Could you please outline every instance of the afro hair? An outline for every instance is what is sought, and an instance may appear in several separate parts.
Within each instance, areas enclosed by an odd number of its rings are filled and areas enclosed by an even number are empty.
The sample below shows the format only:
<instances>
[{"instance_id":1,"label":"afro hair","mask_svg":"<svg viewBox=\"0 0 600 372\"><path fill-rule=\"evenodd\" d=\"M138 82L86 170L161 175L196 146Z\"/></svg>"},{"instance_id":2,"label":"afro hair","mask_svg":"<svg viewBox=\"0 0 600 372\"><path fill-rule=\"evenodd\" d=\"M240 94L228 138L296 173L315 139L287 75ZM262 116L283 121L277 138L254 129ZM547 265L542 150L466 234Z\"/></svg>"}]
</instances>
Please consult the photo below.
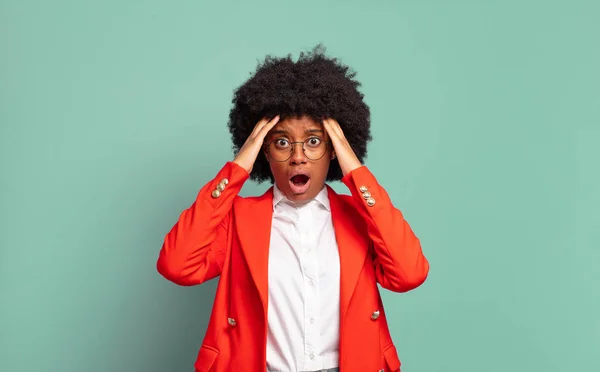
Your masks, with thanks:
<instances>
[{"instance_id":1,"label":"afro hair","mask_svg":"<svg viewBox=\"0 0 600 372\"><path fill-rule=\"evenodd\" d=\"M296 63L290 55L280 58L267 56L263 62L259 63L253 75L234 92L228 126L232 138L234 154L238 153L259 120L265 117L271 118L280 114L280 120L290 117L307 116L320 123L323 117L333 118L337 120L345 136L361 163L367 155L367 143L372 139L370 129L370 109L363 100L363 95L358 89L362 84L355 79L356 73L336 58L330 58L325 55L325 48L320 44L308 52L301 52ZM259 183L269 180L274 181L266 156L261 152L254 164L249 178ZM331 161L326 181L339 181L343 176L337 158Z\"/></svg>"}]
</instances>

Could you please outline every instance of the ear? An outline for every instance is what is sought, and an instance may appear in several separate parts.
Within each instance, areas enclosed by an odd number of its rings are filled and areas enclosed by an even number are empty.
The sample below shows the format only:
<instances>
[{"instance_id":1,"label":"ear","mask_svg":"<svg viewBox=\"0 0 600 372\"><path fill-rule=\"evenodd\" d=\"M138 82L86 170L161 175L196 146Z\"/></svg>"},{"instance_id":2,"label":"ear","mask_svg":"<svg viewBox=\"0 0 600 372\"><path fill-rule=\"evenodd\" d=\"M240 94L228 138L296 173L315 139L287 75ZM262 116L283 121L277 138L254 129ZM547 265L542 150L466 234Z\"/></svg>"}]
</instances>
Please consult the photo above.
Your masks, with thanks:
<instances>
[{"instance_id":1,"label":"ear","mask_svg":"<svg viewBox=\"0 0 600 372\"><path fill-rule=\"evenodd\" d=\"M332 151L331 154L331 160L335 159L336 157L335 151Z\"/></svg>"}]
</instances>

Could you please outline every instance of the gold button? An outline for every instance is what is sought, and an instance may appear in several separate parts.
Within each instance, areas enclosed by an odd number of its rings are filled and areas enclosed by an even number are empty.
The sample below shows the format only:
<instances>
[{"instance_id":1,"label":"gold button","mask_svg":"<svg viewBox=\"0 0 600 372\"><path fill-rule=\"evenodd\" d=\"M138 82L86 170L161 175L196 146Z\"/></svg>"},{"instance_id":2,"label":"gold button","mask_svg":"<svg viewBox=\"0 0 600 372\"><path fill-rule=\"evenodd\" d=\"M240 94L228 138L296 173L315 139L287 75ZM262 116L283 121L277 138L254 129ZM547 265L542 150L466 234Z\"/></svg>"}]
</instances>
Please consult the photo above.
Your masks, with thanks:
<instances>
[{"instance_id":1,"label":"gold button","mask_svg":"<svg viewBox=\"0 0 600 372\"><path fill-rule=\"evenodd\" d=\"M222 193L218 190L214 190L211 195L212 195L213 198L218 198L221 194Z\"/></svg>"},{"instance_id":2,"label":"gold button","mask_svg":"<svg viewBox=\"0 0 600 372\"><path fill-rule=\"evenodd\" d=\"M237 325L237 321L236 323L235 319L232 318L228 318L228 322L230 326L234 327Z\"/></svg>"},{"instance_id":3,"label":"gold button","mask_svg":"<svg viewBox=\"0 0 600 372\"><path fill-rule=\"evenodd\" d=\"M358 189L363 193L364 193L368 191L368 188L366 186L362 186Z\"/></svg>"},{"instance_id":4,"label":"gold button","mask_svg":"<svg viewBox=\"0 0 600 372\"><path fill-rule=\"evenodd\" d=\"M366 199L368 200L366 201L369 206L371 206L375 205L375 199L371 198L368 198L370 199Z\"/></svg>"},{"instance_id":5,"label":"gold button","mask_svg":"<svg viewBox=\"0 0 600 372\"><path fill-rule=\"evenodd\" d=\"M223 190L224 192L225 186L223 183L219 183L216 188L217 188L217 190L222 192Z\"/></svg>"},{"instance_id":6,"label":"gold button","mask_svg":"<svg viewBox=\"0 0 600 372\"><path fill-rule=\"evenodd\" d=\"M379 310L377 310L373 312L371 316L371 319L374 320L378 319L378 318L380 314Z\"/></svg>"},{"instance_id":7,"label":"gold button","mask_svg":"<svg viewBox=\"0 0 600 372\"><path fill-rule=\"evenodd\" d=\"M371 198L371 193L369 192L365 192L364 194L363 192L363 197L364 199L368 199Z\"/></svg>"},{"instance_id":8,"label":"gold button","mask_svg":"<svg viewBox=\"0 0 600 372\"><path fill-rule=\"evenodd\" d=\"M229 182L227 178L223 178L220 182L221 183L224 185L227 185Z\"/></svg>"}]
</instances>

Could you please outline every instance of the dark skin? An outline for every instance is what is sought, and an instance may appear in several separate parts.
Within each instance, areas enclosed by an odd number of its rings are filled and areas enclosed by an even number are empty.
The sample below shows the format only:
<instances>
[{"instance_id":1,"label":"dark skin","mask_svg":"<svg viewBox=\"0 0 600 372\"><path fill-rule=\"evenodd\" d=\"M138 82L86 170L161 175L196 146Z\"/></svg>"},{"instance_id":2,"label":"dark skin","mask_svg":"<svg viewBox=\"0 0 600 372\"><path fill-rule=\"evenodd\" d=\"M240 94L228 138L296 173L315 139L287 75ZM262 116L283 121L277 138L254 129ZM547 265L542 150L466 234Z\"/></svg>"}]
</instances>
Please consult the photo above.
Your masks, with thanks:
<instances>
[{"instance_id":1,"label":"dark skin","mask_svg":"<svg viewBox=\"0 0 600 372\"><path fill-rule=\"evenodd\" d=\"M258 154L262 150L267 157L276 185L290 201L301 203L311 200L321 191L324 186L330 162L337 156L343 175L347 174L362 165L344 136L343 132L335 119L327 118L320 123L306 116L279 121L278 116L270 120L264 119L258 122L255 128L234 160L238 164L250 172ZM283 138L290 142L302 142L311 137L317 137L325 141L330 141L326 154L318 160L311 160L307 158L299 144L295 145L291 157L283 162L276 161L268 155L265 145L278 138ZM300 172L307 175L310 179L304 187L295 187L290 181L290 177Z\"/></svg>"},{"instance_id":2,"label":"dark skin","mask_svg":"<svg viewBox=\"0 0 600 372\"><path fill-rule=\"evenodd\" d=\"M327 146L326 154L318 160L309 160L302 149L302 145L298 143L294 146L291 157L286 161L281 162L274 159L265 151L276 185L290 201L301 203L311 200L321 191L324 186L331 159L336 155L331 146ZM275 140L283 140L289 142L303 142L311 137L326 142L331 140L322 125L307 117L290 118L275 125L265 139L265 144ZM289 178L299 172L307 174L309 179L305 187L294 187Z\"/></svg>"}]
</instances>

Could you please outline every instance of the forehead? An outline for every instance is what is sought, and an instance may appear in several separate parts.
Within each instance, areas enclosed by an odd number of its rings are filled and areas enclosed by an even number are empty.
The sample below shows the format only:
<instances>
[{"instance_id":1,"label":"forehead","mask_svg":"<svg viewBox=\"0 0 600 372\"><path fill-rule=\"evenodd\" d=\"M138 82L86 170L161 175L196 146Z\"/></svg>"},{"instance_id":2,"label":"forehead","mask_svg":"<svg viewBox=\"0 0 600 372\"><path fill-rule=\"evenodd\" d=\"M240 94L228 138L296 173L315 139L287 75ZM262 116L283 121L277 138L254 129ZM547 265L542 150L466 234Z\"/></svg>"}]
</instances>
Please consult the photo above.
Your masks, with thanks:
<instances>
[{"instance_id":1,"label":"forehead","mask_svg":"<svg viewBox=\"0 0 600 372\"><path fill-rule=\"evenodd\" d=\"M292 135L302 135L308 132L314 133L315 132L323 132L323 125L317 122L309 117L301 117L299 118L288 118L278 123L273 127L271 132L274 134L281 133L286 133Z\"/></svg>"}]
</instances>

